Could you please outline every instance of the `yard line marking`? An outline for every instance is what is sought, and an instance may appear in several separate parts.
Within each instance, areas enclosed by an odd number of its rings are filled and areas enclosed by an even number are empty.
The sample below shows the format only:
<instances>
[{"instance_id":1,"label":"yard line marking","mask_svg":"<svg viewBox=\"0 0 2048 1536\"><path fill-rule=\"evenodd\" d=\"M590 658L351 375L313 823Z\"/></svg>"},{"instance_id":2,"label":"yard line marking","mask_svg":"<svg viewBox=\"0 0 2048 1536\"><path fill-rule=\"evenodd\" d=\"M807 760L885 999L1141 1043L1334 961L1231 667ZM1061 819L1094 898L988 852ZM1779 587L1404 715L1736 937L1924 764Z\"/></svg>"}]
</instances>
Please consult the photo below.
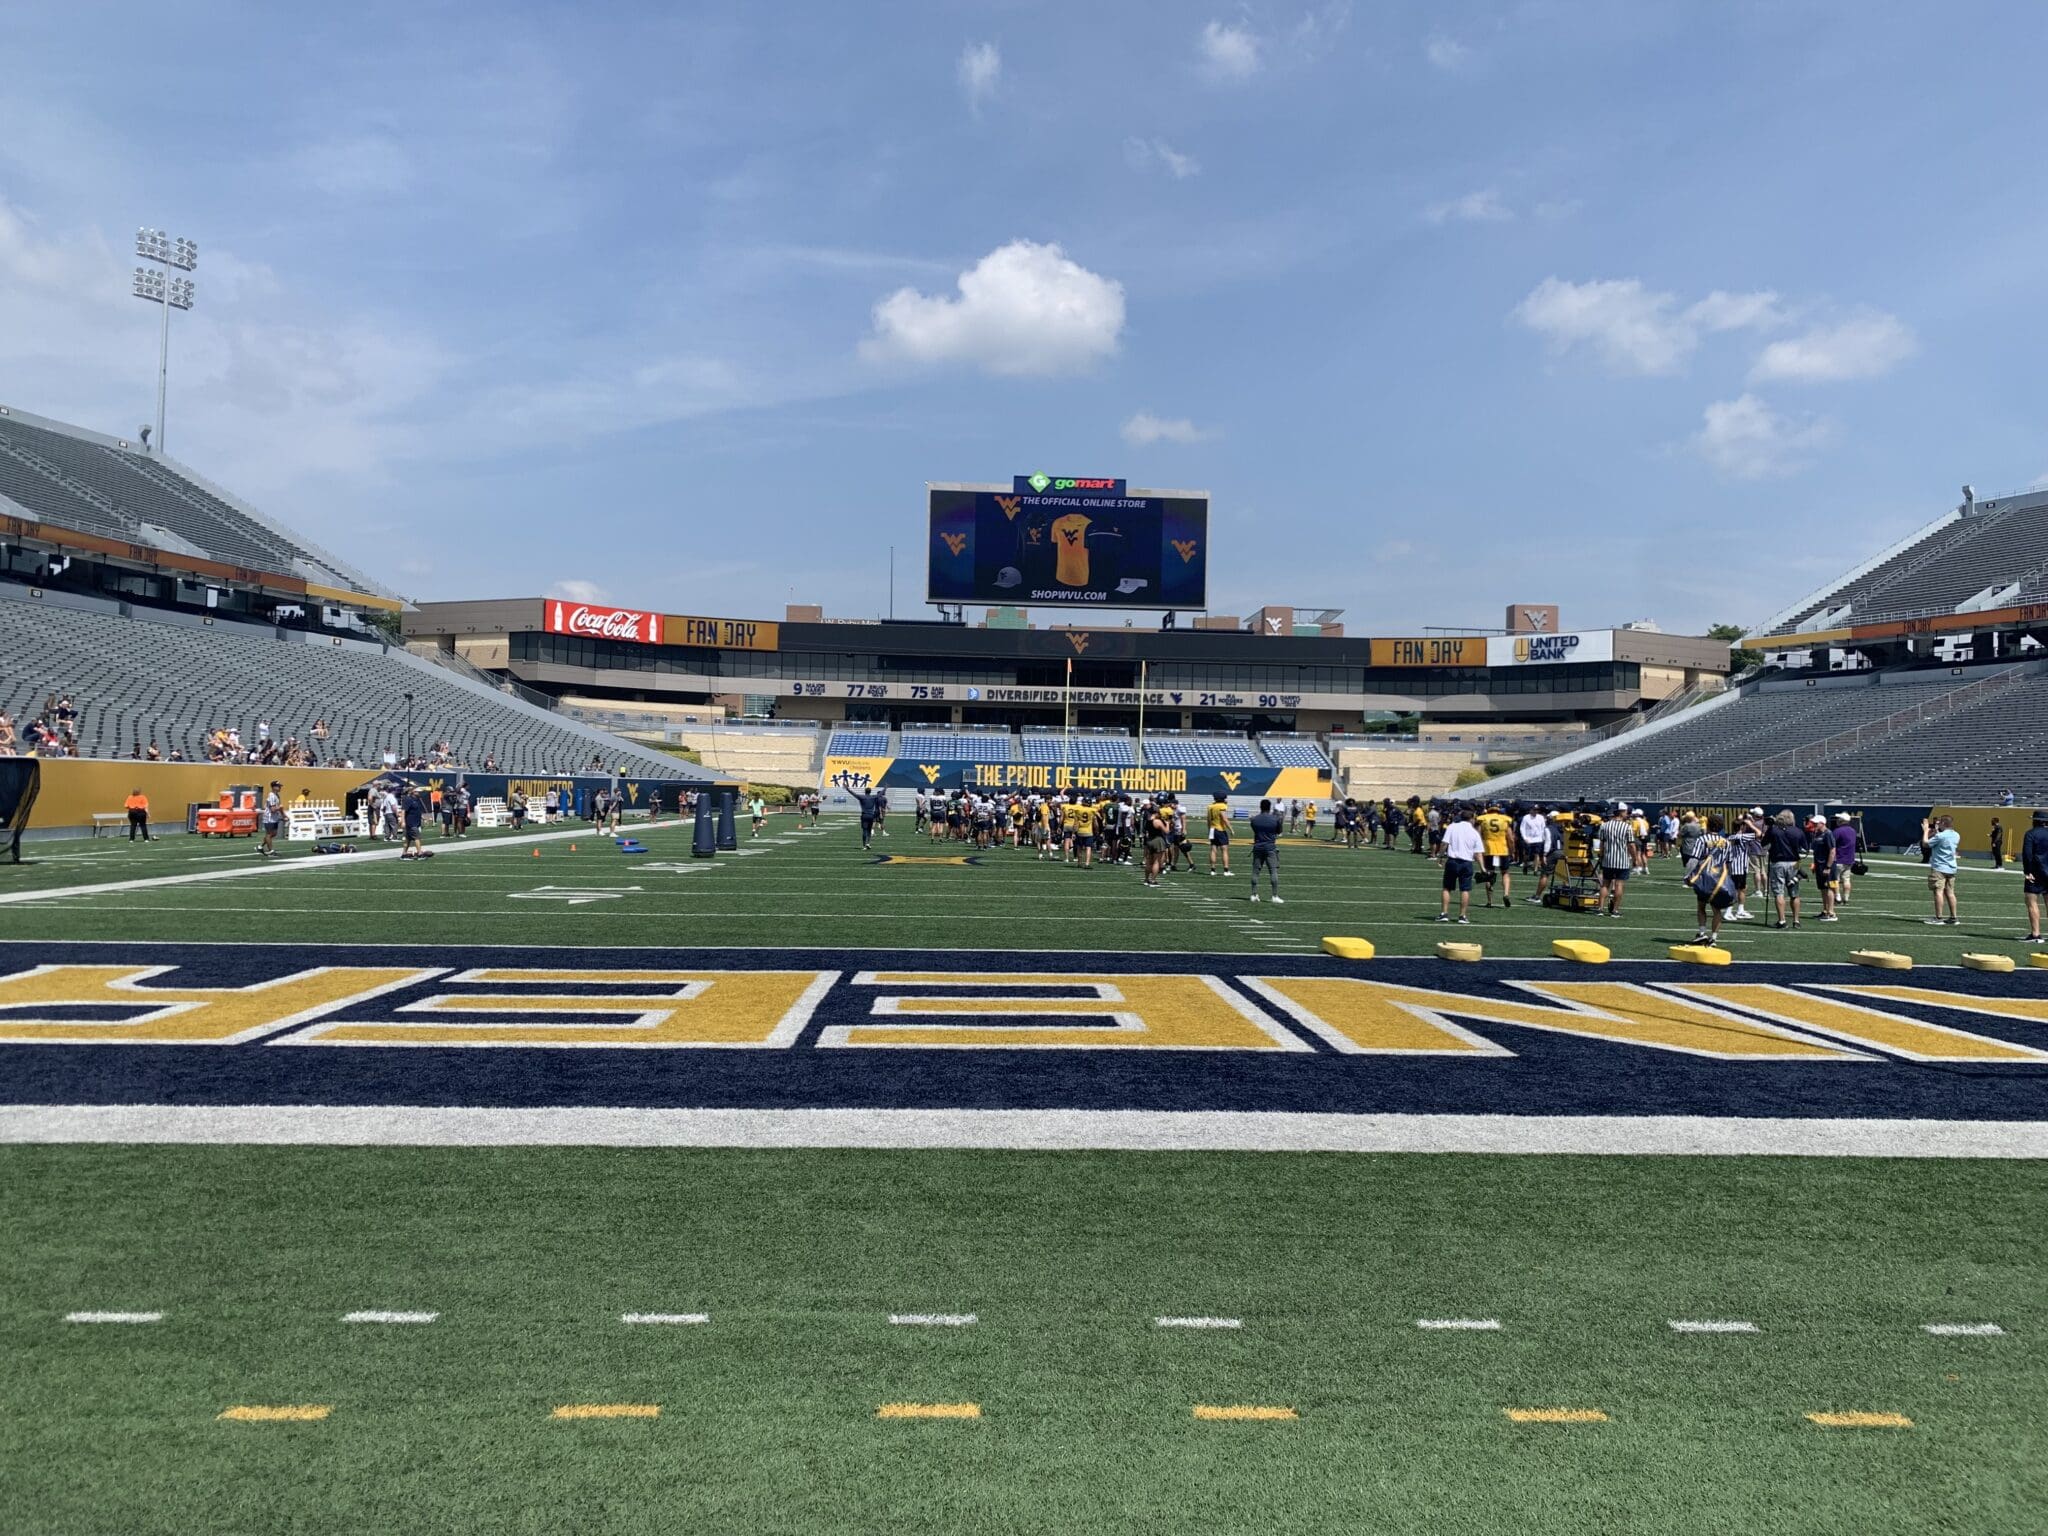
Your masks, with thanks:
<instances>
[{"instance_id":1,"label":"yard line marking","mask_svg":"<svg viewBox=\"0 0 2048 1536\"><path fill-rule=\"evenodd\" d=\"M76 1311L66 1314L65 1321L71 1323L96 1324L147 1324L159 1322L164 1316L163 1312Z\"/></svg>"},{"instance_id":2,"label":"yard line marking","mask_svg":"<svg viewBox=\"0 0 2048 1536\"><path fill-rule=\"evenodd\" d=\"M660 1407L656 1404L612 1403L608 1404L572 1404L555 1406L550 1417L566 1420L624 1418L636 1418L651 1419L660 1416Z\"/></svg>"},{"instance_id":3,"label":"yard line marking","mask_svg":"<svg viewBox=\"0 0 2048 1536\"><path fill-rule=\"evenodd\" d=\"M435 1311L410 1311L360 1310L345 1314L342 1320L346 1323L385 1324L428 1324L434 1322L440 1314Z\"/></svg>"},{"instance_id":4,"label":"yard line marking","mask_svg":"<svg viewBox=\"0 0 2048 1536\"><path fill-rule=\"evenodd\" d=\"M1968 1324L1960 1323L1929 1323L1921 1325L1924 1332L1937 1336L2004 1336L2004 1329L1996 1323L1985 1322Z\"/></svg>"},{"instance_id":5,"label":"yard line marking","mask_svg":"<svg viewBox=\"0 0 2048 1536\"><path fill-rule=\"evenodd\" d=\"M979 1419L983 1413L977 1403L899 1403L880 1404L876 1417L884 1419L922 1418L950 1419Z\"/></svg>"},{"instance_id":6,"label":"yard line marking","mask_svg":"<svg viewBox=\"0 0 2048 1536\"><path fill-rule=\"evenodd\" d=\"M222 1421L257 1422L310 1421L324 1420L332 1412L331 1405L236 1405L223 1410L216 1418Z\"/></svg>"},{"instance_id":7,"label":"yard line marking","mask_svg":"<svg viewBox=\"0 0 2048 1536\"><path fill-rule=\"evenodd\" d=\"M1913 1428L1913 1421L1902 1414L1887 1412L1845 1411L1808 1413L1804 1416L1816 1425L1833 1428L1860 1428L1864 1427Z\"/></svg>"},{"instance_id":8,"label":"yard line marking","mask_svg":"<svg viewBox=\"0 0 2048 1536\"><path fill-rule=\"evenodd\" d=\"M1603 1411L1596 1409L1571 1409L1567 1408L1527 1409L1506 1408L1502 1410L1512 1423L1585 1423L1608 1422L1610 1417Z\"/></svg>"},{"instance_id":9,"label":"yard line marking","mask_svg":"<svg viewBox=\"0 0 2048 1536\"><path fill-rule=\"evenodd\" d=\"M976 1325L978 1319L975 1313L955 1314L936 1314L889 1314L889 1324L903 1326L925 1326L956 1327Z\"/></svg>"},{"instance_id":10,"label":"yard line marking","mask_svg":"<svg viewBox=\"0 0 2048 1536\"><path fill-rule=\"evenodd\" d=\"M709 1313L629 1313L620 1315L620 1323L631 1325L683 1325L706 1324L710 1321Z\"/></svg>"},{"instance_id":11,"label":"yard line marking","mask_svg":"<svg viewBox=\"0 0 2048 1536\"><path fill-rule=\"evenodd\" d=\"M1669 1320L1669 1327L1674 1331L1684 1333L1723 1334L1756 1333L1760 1331L1755 1322L1730 1320L1675 1320Z\"/></svg>"},{"instance_id":12,"label":"yard line marking","mask_svg":"<svg viewBox=\"0 0 2048 1536\"><path fill-rule=\"evenodd\" d=\"M1159 1328L1210 1329L1238 1329L1242 1327L1241 1319L1234 1318L1199 1316L1160 1316L1155 1319L1155 1326Z\"/></svg>"},{"instance_id":13,"label":"yard line marking","mask_svg":"<svg viewBox=\"0 0 2048 1536\"><path fill-rule=\"evenodd\" d=\"M1415 1325L1418 1329L1448 1331L1500 1331L1503 1326L1498 1319L1441 1318L1437 1319L1418 1319Z\"/></svg>"},{"instance_id":14,"label":"yard line marking","mask_svg":"<svg viewBox=\"0 0 2048 1536\"><path fill-rule=\"evenodd\" d=\"M1291 1407L1279 1405L1217 1405L1195 1404L1191 1415L1199 1421L1289 1421L1298 1419L1298 1412Z\"/></svg>"}]
</instances>

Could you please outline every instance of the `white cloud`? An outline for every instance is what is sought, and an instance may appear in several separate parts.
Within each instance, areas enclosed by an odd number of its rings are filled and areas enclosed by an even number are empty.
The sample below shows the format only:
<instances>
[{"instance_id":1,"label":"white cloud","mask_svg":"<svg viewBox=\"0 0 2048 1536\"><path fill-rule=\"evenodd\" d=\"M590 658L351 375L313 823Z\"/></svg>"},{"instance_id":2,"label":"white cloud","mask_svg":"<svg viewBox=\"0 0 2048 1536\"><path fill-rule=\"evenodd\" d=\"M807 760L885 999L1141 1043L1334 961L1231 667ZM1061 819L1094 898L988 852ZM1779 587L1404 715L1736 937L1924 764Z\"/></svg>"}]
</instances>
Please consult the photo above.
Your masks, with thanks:
<instances>
[{"instance_id":1,"label":"white cloud","mask_svg":"<svg viewBox=\"0 0 2048 1536\"><path fill-rule=\"evenodd\" d=\"M1514 319L1547 338L1553 350L1562 353L1581 346L1591 349L1610 370L1621 374L1660 375L1679 372L1705 333L1738 329L1759 329L1782 323L1784 316L1774 292L1732 294L1718 290L1682 309L1673 294L1648 290L1637 278L1574 283L1551 276L1539 284L1514 311Z\"/></svg>"},{"instance_id":2,"label":"white cloud","mask_svg":"<svg viewBox=\"0 0 2048 1536\"><path fill-rule=\"evenodd\" d=\"M1262 42L1246 25L1210 20L1204 27L1199 39L1199 49L1205 66L1212 75L1220 79L1242 80L1257 72L1261 65Z\"/></svg>"},{"instance_id":3,"label":"white cloud","mask_svg":"<svg viewBox=\"0 0 2048 1536\"><path fill-rule=\"evenodd\" d=\"M1788 475L1804 467L1811 452L1825 441L1831 429L1825 419L1793 418L1778 413L1753 394L1746 393L1735 399L1710 403L1705 409L1703 426L1691 441L1693 447L1717 472L1734 479L1750 480Z\"/></svg>"},{"instance_id":4,"label":"white cloud","mask_svg":"<svg viewBox=\"0 0 2048 1536\"><path fill-rule=\"evenodd\" d=\"M1165 442L1187 445L1203 441L1212 434L1199 428L1189 418L1162 418L1141 410L1128 419L1121 428L1121 436L1125 442L1134 446L1144 446Z\"/></svg>"},{"instance_id":5,"label":"white cloud","mask_svg":"<svg viewBox=\"0 0 2048 1536\"><path fill-rule=\"evenodd\" d=\"M1318 59L1335 47L1337 37L1348 27L1352 7L1348 0L1332 0L1320 8L1305 13L1292 30L1291 41L1296 50L1310 60Z\"/></svg>"},{"instance_id":6,"label":"white cloud","mask_svg":"<svg viewBox=\"0 0 2048 1536\"><path fill-rule=\"evenodd\" d=\"M1773 342L1763 350L1749 376L1752 382L1783 380L1802 382L1829 382L1882 376L1914 353L1917 343L1910 329L1893 315L1869 312L1832 327L1816 327L1799 336Z\"/></svg>"},{"instance_id":7,"label":"white cloud","mask_svg":"<svg viewBox=\"0 0 2048 1536\"><path fill-rule=\"evenodd\" d=\"M1201 165L1194 157L1176 150L1164 140L1129 137L1124 142L1125 158L1132 170L1147 173L1156 166L1177 181L1200 175Z\"/></svg>"},{"instance_id":8,"label":"white cloud","mask_svg":"<svg viewBox=\"0 0 2048 1536\"><path fill-rule=\"evenodd\" d=\"M1059 245L1015 240L993 251L957 278L958 296L927 295L907 286L882 299L873 309L873 334L862 343L862 354L875 361L897 360L926 364L968 364L1001 376L1047 376L1081 371L1115 353L1126 315L1122 284L1089 271L1067 257Z\"/></svg>"},{"instance_id":9,"label":"white cloud","mask_svg":"<svg viewBox=\"0 0 2048 1536\"><path fill-rule=\"evenodd\" d=\"M609 595L606 589L594 582L586 579L564 579L556 582L547 589L546 597L587 604L601 604L607 602Z\"/></svg>"},{"instance_id":10,"label":"white cloud","mask_svg":"<svg viewBox=\"0 0 2048 1536\"><path fill-rule=\"evenodd\" d=\"M1431 33L1425 43L1423 51L1428 62L1435 68L1445 71L1456 71L1469 62L1471 55L1469 48L1442 32Z\"/></svg>"},{"instance_id":11,"label":"white cloud","mask_svg":"<svg viewBox=\"0 0 2048 1536\"><path fill-rule=\"evenodd\" d=\"M1514 219L1514 212L1505 205L1496 189L1488 188L1475 191L1453 199L1433 204L1424 210L1424 218L1429 223L1439 225L1449 222L1504 222Z\"/></svg>"},{"instance_id":12,"label":"white cloud","mask_svg":"<svg viewBox=\"0 0 2048 1536\"><path fill-rule=\"evenodd\" d=\"M977 110L993 96L1000 82L1001 58L997 46L990 42L971 43L963 48L956 67L959 84L970 105Z\"/></svg>"}]
</instances>

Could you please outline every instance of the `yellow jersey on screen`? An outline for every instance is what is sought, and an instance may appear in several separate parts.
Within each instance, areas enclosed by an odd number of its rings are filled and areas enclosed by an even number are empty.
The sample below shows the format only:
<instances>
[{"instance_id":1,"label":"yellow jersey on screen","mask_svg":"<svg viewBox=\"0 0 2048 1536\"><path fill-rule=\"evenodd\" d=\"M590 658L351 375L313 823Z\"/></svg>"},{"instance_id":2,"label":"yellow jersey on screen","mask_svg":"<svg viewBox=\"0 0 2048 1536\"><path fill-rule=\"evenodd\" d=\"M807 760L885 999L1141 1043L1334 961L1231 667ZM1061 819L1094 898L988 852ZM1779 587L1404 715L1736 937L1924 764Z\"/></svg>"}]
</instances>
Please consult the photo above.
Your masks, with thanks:
<instances>
[{"instance_id":1,"label":"yellow jersey on screen","mask_svg":"<svg viewBox=\"0 0 2048 1536\"><path fill-rule=\"evenodd\" d=\"M1089 558L1085 535L1092 520L1082 514L1070 513L1055 520L1051 525L1055 542L1056 578L1059 583L1071 586L1087 586L1089 578Z\"/></svg>"}]
</instances>

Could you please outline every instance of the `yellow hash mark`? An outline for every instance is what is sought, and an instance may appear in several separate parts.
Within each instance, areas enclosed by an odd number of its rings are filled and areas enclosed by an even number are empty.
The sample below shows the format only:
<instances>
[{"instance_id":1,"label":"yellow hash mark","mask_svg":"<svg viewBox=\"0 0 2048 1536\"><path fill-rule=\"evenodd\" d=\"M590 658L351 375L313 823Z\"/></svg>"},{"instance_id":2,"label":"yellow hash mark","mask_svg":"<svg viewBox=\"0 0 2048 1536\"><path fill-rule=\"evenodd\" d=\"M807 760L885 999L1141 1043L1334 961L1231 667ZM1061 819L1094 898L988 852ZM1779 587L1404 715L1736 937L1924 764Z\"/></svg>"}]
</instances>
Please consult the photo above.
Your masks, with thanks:
<instances>
[{"instance_id":1,"label":"yellow hash mark","mask_svg":"<svg viewBox=\"0 0 2048 1536\"><path fill-rule=\"evenodd\" d=\"M1279 1405L1216 1405L1196 1404L1192 1411L1194 1419L1208 1421L1243 1420L1274 1421L1279 1420L1297 1420L1298 1414L1293 1408Z\"/></svg>"},{"instance_id":2,"label":"yellow hash mark","mask_svg":"<svg viewBox=\"0 0 2048 1536\"><path fill-rule=\"evenodd\" d=\"M318 1421L327 1418L332 1410L330 1405L236 1405L226 1409L217 1416L219 1420L247 1422Z\"/></svg>"},{"instance_id":3,"label":"yellow hash mark","mask_svg":"<svg viewBox=\"0 0 2048 1536\"><path fill-rule=\"evenodd\" d=\"M977 1403L886 1403L879 1406L876 1417L887 1419L911 1418L978 1419L983 1411Z\"/></svg>"},{"instance_id":4,"label":"yellow hash mark","mask_svg":"<svg viewBox=\"0 0 2048 1536\"><path fill-rule=\"evenodd\" d=\"M1914 1422L1902 1414L1887 1412L1848 1411L1808 1413L1805 1418L1819 1426L1834 1428L1880 1427L1885 1428L1912 1428Z\"/></svg>"},{"instance_id":5,"label":"yellow hash mark","mask_svg":"<svg viewBox=\"0 0 2048 1536\"><path fill-rule=\"evenodd\" d=\"M1502 1410L1512 1423L1588 1423L1609 1422L1609 1416L1603 1410L1562 1408L1528 1409L1509 1408Z\"/></svg>"},{"instance_id":6,"label":"yellow hash mark","mask_svg":"<svg viewBox=\"0 0 2048 1536\"><path fill-rule=\"evenodd\" d=\"M608 1404L573 1404L556 1406L552 1412L552 1417L559 1419L620 1418L654 1418L659 1416L660 1406L654 1404L612 1403Z\"/></svg>"}]
</instances>

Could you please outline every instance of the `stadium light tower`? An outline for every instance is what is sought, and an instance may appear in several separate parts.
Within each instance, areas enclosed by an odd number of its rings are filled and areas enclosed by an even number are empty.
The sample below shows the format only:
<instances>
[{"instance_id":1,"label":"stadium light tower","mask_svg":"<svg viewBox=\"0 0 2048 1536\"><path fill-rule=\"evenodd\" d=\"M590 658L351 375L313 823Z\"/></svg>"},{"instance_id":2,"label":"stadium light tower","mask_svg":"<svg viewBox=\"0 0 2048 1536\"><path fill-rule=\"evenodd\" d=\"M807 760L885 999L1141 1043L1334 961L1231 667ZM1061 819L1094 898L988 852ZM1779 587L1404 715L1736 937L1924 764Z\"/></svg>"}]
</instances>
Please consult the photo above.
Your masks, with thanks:
<instances>
[{"instance_id":1,"label":"stadium light tower","mask_svg":"<svg viewBox=\"0 0 2048 1536\"><path fill-rule=\"evenodd\" d=\"M159 229L140 228L136 233L135 254L153 265L135 267L133 275L133 296L157 303L162 311L156 426L156 452L164 452L169 323L171 309L191 310L196 291L193 279L176 274L195 270L198 253L196 243L182 237L173 239Z\"/></svg>"}]
</instances>

